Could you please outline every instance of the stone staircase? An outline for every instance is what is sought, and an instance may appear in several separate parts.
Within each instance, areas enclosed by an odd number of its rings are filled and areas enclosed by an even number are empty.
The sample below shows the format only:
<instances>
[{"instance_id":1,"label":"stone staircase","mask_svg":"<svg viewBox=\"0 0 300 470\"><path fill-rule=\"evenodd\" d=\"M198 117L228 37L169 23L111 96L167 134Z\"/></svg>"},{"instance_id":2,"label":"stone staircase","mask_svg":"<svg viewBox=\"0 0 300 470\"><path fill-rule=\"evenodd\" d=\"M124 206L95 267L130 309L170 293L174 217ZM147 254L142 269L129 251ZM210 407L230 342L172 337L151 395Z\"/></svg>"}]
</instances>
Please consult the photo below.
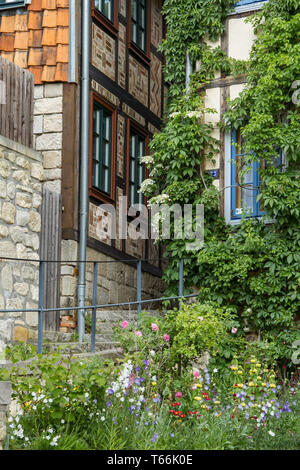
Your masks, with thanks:
<instances>
[{"instance_id":1,"label":"stone staircase","mask_svg":"<svg viewBox=\"0 0 300 470\"><path fill-rule=\"evenodd\" d=\"M119 343L113 340L113 328L116 326L121 326L121 323L126 320L129 324L133 322L137 324L137 313L134 311L111 311L108 310L104 311L98 311L97 316L95 342L95 354L104 358L114 358L122 355L122 350ZM89 357L91 354L91 333L85 334L82 344L78 342L78 336L76 330L72 333L45 331L43 335L43 353L58 351L65 355L71 355L74 357ZM150 315L159 315L159 311L150 311ZM37 346L37 340L33 342Z\"/></svg>"}]
</instances>

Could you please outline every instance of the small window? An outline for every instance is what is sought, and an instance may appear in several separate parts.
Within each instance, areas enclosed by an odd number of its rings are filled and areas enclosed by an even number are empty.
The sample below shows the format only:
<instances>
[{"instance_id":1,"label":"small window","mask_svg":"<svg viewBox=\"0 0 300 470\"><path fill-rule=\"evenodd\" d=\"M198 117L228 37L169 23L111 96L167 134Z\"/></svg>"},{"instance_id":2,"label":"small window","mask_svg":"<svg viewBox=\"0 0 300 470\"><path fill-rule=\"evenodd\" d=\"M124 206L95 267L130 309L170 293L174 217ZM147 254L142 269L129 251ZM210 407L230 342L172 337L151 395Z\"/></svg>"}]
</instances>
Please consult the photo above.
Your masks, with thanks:
<instances>
[{"instance_id":1,"label":"small window","mask_svg":"<svg viewBox=\"0 0 300 470\"><path fill-rule=\"evenodd\" d=\"M112 113L101 106L98 102L94 101L93 118L93 156L92 179L92 186L105 194L110 195L111 193L111 176L112 154Z\"/></svg>"},{"instance_id":2,"label":"small window","mask_svg":"<svg viewBox=\"0 0 300 470\"><path fill-rule=\"evenodd\" d=\"M131 0L131 40L142 50L146 53L147 35L147 0Z\"/></svg>"},{"instance_id":3,"label":"small window","mask_svg":"<svg viewBox=\"0 0 300 470\"><path fill-rule=\"evenodd\" d=\"M140 162L141 157L145 155L146 143L146 139L134 131L131 131L130 136L129 163L129 206L132 206L134 204L144 204L144 195L139 192L142 183L145 178L145 168L144 164Z\"/></svg>"},{"instance_id":4,"label":"small window","mask_svg":"<svg viewBox=\"0 0 300 470\"><path fill-rule=\"evenodd\" d=\"M114 0L95 0L95 8L98 10L107 18L112 22L113 22L114 16Z\"/></svg>"},{"instance_id":5,"label":"small window","mask_svg":"<svg viewBox=\"0 0 300 470\"><path fill-rule=\"evenodd\" d=\"M232 135L231 156L231 219L239 219L243 216L250 217L258 217L264 214L263 201L257 201L257 197L260 192L260 170L266 167L266 163L264 160L258 161L249 161L248 156L244 150L244 141L242 137L240 129L238 129L233 131ZM281 166L282 162L281 156L274 159L273 166Z\"/></svg>"},{"instance_id":6,"label":"small window","mask_svg":"<svg viewBox=\"0 0 300 470\"><path fill-rule=\"evenodd\" d=\"M0 9L8 8L19 7L23 6L26 4L31 3L27 0L20 1L12 0L0 0Z\"/></svg>"}]
</instances>

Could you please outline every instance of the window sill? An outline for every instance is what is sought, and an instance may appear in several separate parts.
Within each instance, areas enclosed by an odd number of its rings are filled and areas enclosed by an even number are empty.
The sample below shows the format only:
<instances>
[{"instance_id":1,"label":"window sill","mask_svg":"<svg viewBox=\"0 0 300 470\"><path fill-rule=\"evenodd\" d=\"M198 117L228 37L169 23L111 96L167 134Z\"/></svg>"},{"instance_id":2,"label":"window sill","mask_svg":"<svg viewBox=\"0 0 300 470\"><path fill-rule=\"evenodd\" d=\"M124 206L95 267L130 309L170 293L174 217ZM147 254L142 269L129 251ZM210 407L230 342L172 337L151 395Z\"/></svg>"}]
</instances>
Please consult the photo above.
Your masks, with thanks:
<instances>
[{"instance_id":1,"label":"window sill","mask_svg":"<svg viewBox=\"0 0 300 470\"><path fill-rule=\"evenodd\" d=\"M89 190L89 197L93 198L94 199L98 202L105 204L111 204L111 205L115 206L115 201L113 198L97 189L93 187L90 187Z\"/></svg>"},{"instance_id":2,"label":"window sill","mask_svg":"<svg viewBox=\"0 0 300 470\"><path fill-rule=\"evenodd\" d=\"M112 22L107 18L98 10L94 7L92 9L92 17L100 23L102 27L112 35L115 37L119 36L118 35L118 23L116 19L116 15L115 14L114 22Z\"/></svg>"},{"instance_id":3,"label":"window sill","mask_svg":"<svg viewBox=\"0 0 300 470\"><path fill-rule=\"evenodd\" d=\"M129 51L137 58L143 62L143 64L149 67L151 61L149 55L138 47L133 41L130 41L128 47Z\"/></svg>"}]
</instances>

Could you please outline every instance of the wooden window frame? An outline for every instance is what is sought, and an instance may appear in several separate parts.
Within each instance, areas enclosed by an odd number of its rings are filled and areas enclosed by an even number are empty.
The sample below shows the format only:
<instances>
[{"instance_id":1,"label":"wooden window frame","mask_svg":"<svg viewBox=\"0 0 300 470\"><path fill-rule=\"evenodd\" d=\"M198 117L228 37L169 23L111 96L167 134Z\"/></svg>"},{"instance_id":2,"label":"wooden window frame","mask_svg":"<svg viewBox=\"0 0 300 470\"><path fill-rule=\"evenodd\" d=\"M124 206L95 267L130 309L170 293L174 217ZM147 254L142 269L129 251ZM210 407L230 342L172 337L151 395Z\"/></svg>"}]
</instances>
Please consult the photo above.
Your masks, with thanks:
<instances>
[{"instance_id":1,"label":"wooden window frame","mask_svg":"<svg viewBox=\"0 0 300 470\"><path fill-rule=\"evenodd\" d=\"M147 155L149 150L149 139L150 141L149 133L142 127L132 120L133 119L128 118L128 123L127 130L128 128L127 139L126 164L126 184L127 206L128 210L130 206L130 142L132 130L133 131L140 136L145 138L145 155ZM149 170L145 167L145 180L149 175ZM147 203L147 199L145 195L143 204L146 205Z\"/></svg>"},{"instance_id":2,"label":"wooden window frame","mask_svg":"<svg viewBox=\"0 0 300 470\"><path fill-rule=\"evenodd\" d=\"M113 0L113 21L111 21L99 10L95 7L95 0L92 0L92 17L96 19L106 30L114 36L117 37L118 35L118 19L119 3L117 0Z\"/></svg>"},{"instance_id":3,"label":"wooden window frame","mask_svg":"<svg viewBox=\"0 0 300 470\"><path fill-rule=\"evenodd\" d=\"M96 199L100 202L106 203L115 204L116 173L116 152L117 118L117 109L94 92L90 92L90 150L89 173L89 196L90 196ZM111 146L111 167L110 171L111 183L111 190L109 195L98 189L93 186L93 121L94 103L95 101L103 108L112 114Z\"/></svg>"},{"instance_id":4,"label":"wooden window frame","mask_svg":"<svg viewBox=\"0 0 300 470\"><path fill-rule=\"evenodd\" d=\"M132 27L131 12L131 0L129 0L128 23L128 48L131 53L135 56L139 58L145 65L150 65L150 55L151 33L151 0L146 0L146 51L142 50L131 38Z\"/></svg>"}]
</instances>

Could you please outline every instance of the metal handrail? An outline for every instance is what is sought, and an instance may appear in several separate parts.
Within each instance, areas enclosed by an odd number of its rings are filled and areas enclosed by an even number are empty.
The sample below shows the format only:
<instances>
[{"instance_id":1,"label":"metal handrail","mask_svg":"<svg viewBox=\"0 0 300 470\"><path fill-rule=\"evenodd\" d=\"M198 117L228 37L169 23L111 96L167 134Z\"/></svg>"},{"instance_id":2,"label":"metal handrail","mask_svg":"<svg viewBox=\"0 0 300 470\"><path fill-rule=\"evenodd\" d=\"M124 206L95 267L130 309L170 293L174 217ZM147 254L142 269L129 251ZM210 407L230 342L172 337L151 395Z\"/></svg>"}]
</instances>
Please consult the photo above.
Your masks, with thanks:
<instances>
[{"instance_id":1,"label":"metal handrail","mask_svg":"<svg viewBox=\"0 0 300 470\"><path fill-rule=\"evenodd\" d=\"M97 314L97 310L105 308L118 307L133 305L137 305L137 315L141 314L142 305L148 303L161 302L169 300L180 300L179 305L181 309L182 299L197 297L199 294L191 294L183 295L183 265L184 259L190 259L192 258L156 258L144 260L141 259L123 260L137 263L137 301L132 301L103 304L97 304L98 280L98 272L99 264L115 262L122 262L121 260L103 261L86 261L86 263L93 263L94 267L93 272L93 292L92 305L66 307L48 308L44 308L44 291L45 267L48 262L71 263L77 263L77 261L52 261L9 258L0 257L0 260L15 261L39 262L39 295L38 308L14 309L1 309L2 312L6 313L29 312L38 312L38 353L42 355L43 349L43 325L44 313L51 312L87 310L92 310L91 341L91 353L95 353L96 320ZM179 260L179 286L178 295L174 296L146 299L142 300L142 261L152 261L154 260L158 261ZM82 342L81 337L78 341Z\"/></svg>"}]
</instances>

